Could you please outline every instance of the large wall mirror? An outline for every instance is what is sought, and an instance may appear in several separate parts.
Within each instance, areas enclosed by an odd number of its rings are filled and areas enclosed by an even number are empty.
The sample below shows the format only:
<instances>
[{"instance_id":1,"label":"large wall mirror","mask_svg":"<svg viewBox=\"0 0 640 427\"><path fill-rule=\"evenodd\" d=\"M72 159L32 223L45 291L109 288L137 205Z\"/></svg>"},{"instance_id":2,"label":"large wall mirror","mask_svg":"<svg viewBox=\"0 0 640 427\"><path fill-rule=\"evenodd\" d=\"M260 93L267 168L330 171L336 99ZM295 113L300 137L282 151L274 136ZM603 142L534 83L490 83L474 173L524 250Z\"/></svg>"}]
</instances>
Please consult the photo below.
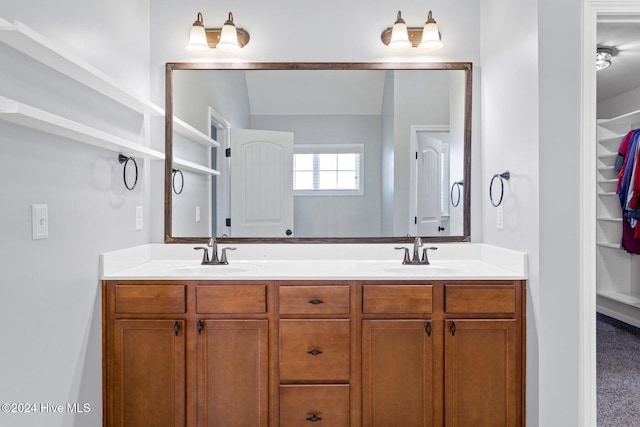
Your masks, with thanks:
<instances>
[{"instance_id":1,"label":"large wall mirror","mask_svg":"<svg viewBox=\"0 0 640 427\"><path fill-rule=\"evenodd\" d=\"M470 180L472 63L167 63L166 76L165 242L198 242L214 235L231 243L251 242L405 242L415 235L430 241L468 241L470 236Z\"/></svg>"}]
</instances>

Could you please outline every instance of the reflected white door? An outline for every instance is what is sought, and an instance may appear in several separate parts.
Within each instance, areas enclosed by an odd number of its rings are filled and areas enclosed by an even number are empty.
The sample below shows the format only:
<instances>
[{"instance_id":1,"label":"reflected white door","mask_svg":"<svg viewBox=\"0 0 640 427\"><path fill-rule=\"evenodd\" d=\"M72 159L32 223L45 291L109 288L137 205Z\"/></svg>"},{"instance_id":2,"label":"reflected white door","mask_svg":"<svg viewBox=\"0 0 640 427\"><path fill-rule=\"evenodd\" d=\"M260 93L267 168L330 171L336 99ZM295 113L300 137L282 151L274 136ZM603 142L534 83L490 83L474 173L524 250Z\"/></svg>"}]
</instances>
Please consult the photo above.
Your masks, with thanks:
<instances>
[{"instance_id":1,"label":"reflected white door","mask_svg":"<svg viewBox=\"0 0 640 427\"><path fill-rule=\"evenodd\" d=\"M448 142L449 132L418 131L416 137L415 198L415 234L421 236L427 236L448 235L448 220L447 215L448 200L446 199L447 193L445 189L448 184L448 167L449 161Z\"/></svg>"},{"instance_id":2,"label":"reflected white door","mask_svg":"<svg viewBox=\"0 0 640 427\"><path fill-rule=\"evenodd\" d=\"M231 237L293 237L294 214L293 209L293 133L289 132L255 130L249 129L231 129L231 177L230 181L231 229Z\"/></svg>"}]
</instances>

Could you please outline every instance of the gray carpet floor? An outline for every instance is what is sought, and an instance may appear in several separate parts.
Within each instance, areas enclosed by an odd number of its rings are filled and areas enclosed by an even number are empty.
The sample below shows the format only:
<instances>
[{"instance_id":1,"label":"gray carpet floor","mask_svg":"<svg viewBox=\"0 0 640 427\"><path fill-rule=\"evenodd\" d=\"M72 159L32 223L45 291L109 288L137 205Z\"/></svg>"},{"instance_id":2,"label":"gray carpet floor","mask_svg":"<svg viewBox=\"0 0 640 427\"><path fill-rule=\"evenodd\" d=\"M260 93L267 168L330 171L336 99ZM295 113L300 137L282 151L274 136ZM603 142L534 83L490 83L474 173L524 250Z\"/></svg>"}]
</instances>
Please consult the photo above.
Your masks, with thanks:
<instances>
[{"instance_id":1,"label":"gray carpet floor","mask_svg":"<svg viewBox=\"0 0 640 427\"><path fill-rule=\"evenodd\" d=\"M597 389L598 427L640 427L640 329L628 325L598 313L596 334L597 340Z\"/></svg>"}]
</instances>

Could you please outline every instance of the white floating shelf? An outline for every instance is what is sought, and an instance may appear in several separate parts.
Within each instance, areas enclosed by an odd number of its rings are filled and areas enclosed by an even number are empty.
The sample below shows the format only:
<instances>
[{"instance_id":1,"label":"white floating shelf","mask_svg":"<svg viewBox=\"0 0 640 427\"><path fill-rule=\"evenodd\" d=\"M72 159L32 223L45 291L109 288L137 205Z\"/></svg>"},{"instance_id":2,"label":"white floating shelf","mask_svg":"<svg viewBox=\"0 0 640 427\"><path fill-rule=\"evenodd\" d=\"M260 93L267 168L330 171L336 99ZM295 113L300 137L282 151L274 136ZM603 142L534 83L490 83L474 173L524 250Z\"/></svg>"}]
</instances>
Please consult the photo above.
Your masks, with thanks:
<instances>
[{"instance_id":1,"label":"white floating shelf","mask_svg":"<svg viewBox=\"0 0 640 427\"><path fill-rule=\"evenodd\" d=\"M186 137L207 147L220 147L220 144L216 141L187 123L180 119L174 116L173 127L175 131Z\"/></svg>"},{"instance_id":2,"label":"white floating shelf","mask_svg":"<svg viewBox=\"0 0 640 427\"><path fill-rule=\"evenodd\" d=\"M164 115L164 109L137 95L122 86L119 82L72 54L64 51L40 34L18 21L12 24L0 17L0 41L69 77L137 112L158 116Z\"/></svg>"},{"instance_id":3,"label":"white floating shelf","mask_svg":"<svg viewBox=\"0 0 640 427\"><path fill-rule=\"evenodd\" d=\"M184 171L188 171L197 173L202 174L216 176L220 175L220 172L214 169L209 168L196 163L181 159L177 158L173 158L173 165L174 169L178 169Z\"/></svg>"},{"instance_id":4,"label":"white floating shelf","mask_svg":"<svg viewBox=\"0 0 640 427\"><path fill-rule=\"evenodd\" d=\"M155 159L164 159L164 153L152 149L147 147L73 121L4 97L0 97L0 120L8 121L13 123L95 146L113 151L144 158Z\"/></svg>"},{"instance_id":5,"label":"white floating shelf","mask_svg":"<svg viewBox=\"0 0 640 427\"><path fill-rule=\"evenodd\" d=\"M622 218L606 217L598 217L597 220L600 221L606 221L611 222L622 223Z\"/></svg>"},{"instance_id":6,"label":"white floating shelf","mask_svg":"<svg viewBox=\"0 0 640 427\"><path fill-rule=\"evenodd\" d=\"M597 295L611 299L626 304L635 306L640 307L640 296L635 294L621 292L613 290L598 290Z\"/></svg>"},{"instance_id":7,"label":"white floating shelf","mask_svg":"<svg viewBox=\"0 0 640 427\"><path fill-rule=\"evenodd\" d=\"M618 154L619 153L608 153L604 154L599 154L597 157L602 160L612 160L616 158Z\"/></svg>"},{"instance_id":8,"label":"white floating shelf","mask_svg":"<svg viewBox=\"0 0 640 427\"><path fill-rule=\"evenodd\" d=\"M597 243L597 246L606 248L615 249L621 249L619 244L615 244L602 242L598 242L600 243Z\"/></svg>"},{"instance_id":9,"label":"white floating shelf","mask_svg":"<svg viewBox=\"0 0 640 427\"><path fill-rule=\"evenodd\" d=\"M627 135L626 131L625 133L618 133L604 137L598 139L598 142L602 143L615 142L621 142L622 138L623 138Z\"/></svg>"},{"instance_id":10,"label":"white floating shelf","mask_svg":"<svg viewBox=\"0 0 640 427\"><path fill-rule=\"evenodd\" d=\"M605 125L613 122L622 123L636 123L640 122L640 110L636 110L631 112L627 113L614 117L606 119L598 119L597 123L600 125Z\"/></svg>"},{"instance_id":11,"label":"white floating shelf","mask_svg":"<svg viewBox=\"0 0 640 427\"><path fill-rule=\"evenodd\" d=\"M614 132L627 132L638 126L640 123L640 110L636 110L631 112L608 119L599 119L597 122L598 125L609 129Z\"/></svg>"}]
</instances>

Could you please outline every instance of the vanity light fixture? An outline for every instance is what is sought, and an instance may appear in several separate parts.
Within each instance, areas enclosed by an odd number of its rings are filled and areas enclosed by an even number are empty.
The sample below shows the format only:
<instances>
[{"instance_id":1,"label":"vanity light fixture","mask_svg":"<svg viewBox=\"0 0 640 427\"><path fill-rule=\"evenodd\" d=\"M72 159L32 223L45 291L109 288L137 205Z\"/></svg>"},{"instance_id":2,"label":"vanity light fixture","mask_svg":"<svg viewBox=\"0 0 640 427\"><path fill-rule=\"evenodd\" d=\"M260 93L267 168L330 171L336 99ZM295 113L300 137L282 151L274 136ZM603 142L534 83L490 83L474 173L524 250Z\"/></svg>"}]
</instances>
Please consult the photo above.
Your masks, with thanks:
<instances>
[{"instance_id":1,"label":"vanity light fixture","mask_svg":"<svg viewBox=\"0 0 640 427\"><path fill-rule=\"evenodd\" d=\"M432 18L432 11L428 11L428 16L423 29L421 41L418 47L423 49L430 50L435 50L439 49L443 46L438 28L436 21Z\"/></svg>"},{"instance_id":2,"label":"vanity light fixture","mask_svg":"<svg viewBox=\"0 0 640 427\"><path fill-rule=\"evenodd\" d=\"M397 50L402 50L410 48L412 44L409 39L408 29L405 22L401 16L401 11L397 11L397 18L394 24L390 34L390 39L387 44L390 49ZM383 41L384 44L384 38Z\"/></svg>"},{"instance_id":3,"label":"vanity light fixture","mask_svg":"<svg viewBox=\"0 0 640 427\"><path fill-rule=\"evenodd\" d=\"M614 49L607 47L598 47L596 55L596 70L599 71L609 67L611 64L611 60L614 53Z\"/></svg>"},{"instance_id":4,"label":"vanity light fixture","mask_svg":"<svg viewBox=\"0 0 640 427\"><path fill-rule=\"evenodd\" d=\"M202 13L198 13L197 19L192 26L189 41L185 50L196 53L201 52L208 52L212 47L225 52L236 51L248 44L250 38L249 33L241 28L236 28L233 19L233 14L229 12L227 20L221 28L215 29L205 29L203 21Z\"/></svg>"},{"instance_id":5,"label":"vanity light fixture","mask_svg":"<svg viewBox=\"0 0 640 427\"><path fill-rule=\"evenodd\" d=\"M196 21L193 24L190 33L189 41L185 49L191 52L205 52L210 50L207 40L206 32L204 26L202 13L198 12Z\"/></svg>"},{"instance_id":6,"label":"vanity light fixture","mask_svg":"<svg viewBox=\"0 0 640 427\"><path fill-rule=\"evenodd\" d=\"M383 31L381 35L381 41L391 49L396 50L403 50L412 47L418 47L425 50L435 50L439 49L443 46L437 24L432 15L432 11L428 12L427 20L422 28L408 28L401 16L401 11L398 11L396 20L392 28L388 28Z\"/></svg>"}]
</instances>

